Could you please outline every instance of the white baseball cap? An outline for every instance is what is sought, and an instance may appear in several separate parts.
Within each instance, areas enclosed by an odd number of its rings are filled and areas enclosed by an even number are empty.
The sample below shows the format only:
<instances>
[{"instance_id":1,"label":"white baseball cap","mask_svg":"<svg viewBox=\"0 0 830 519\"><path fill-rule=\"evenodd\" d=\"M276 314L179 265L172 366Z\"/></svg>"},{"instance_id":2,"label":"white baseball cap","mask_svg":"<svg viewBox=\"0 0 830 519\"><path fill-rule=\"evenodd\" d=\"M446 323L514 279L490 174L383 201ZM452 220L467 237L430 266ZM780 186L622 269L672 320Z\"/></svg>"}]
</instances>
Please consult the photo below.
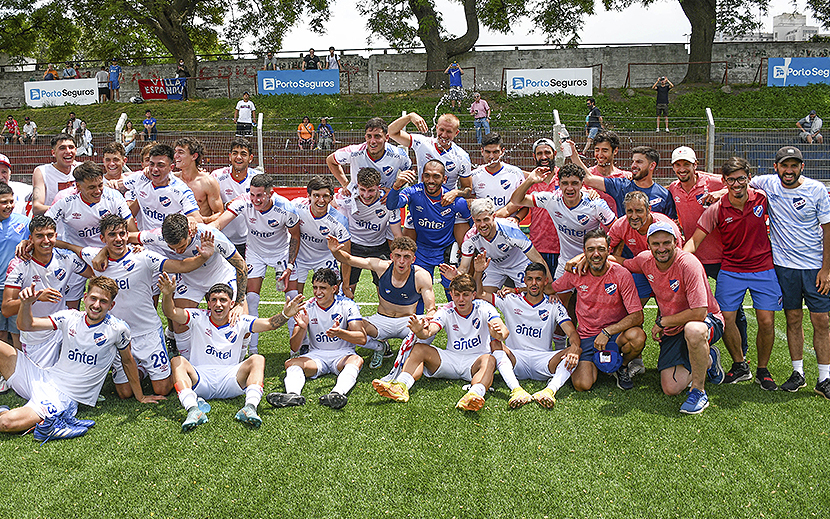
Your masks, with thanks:
<instances>
[{"instance_id":1,"label":"white baseball cap","mask_svg":"<svg viewBox=\"0 0 830 519\"><path fill-rule=\"evenodd\" d=\"M672 154L671 162L672 164L679 160L686 160L691 163L696 163L697 159L696 155L693 149L686 146L682 146L675 149Z\"/></svg>"},{"instance_id":2,"label":"white baseball cap","mask_svg":"<svg viewBox=\"0 0 830 519\"><path fill-rule=\"evenodd\" d=\"M10 161L6 155L2 154L0 154L0 164L3 164L10 168L11 168L11 164Z\"/></svg>"}]
</instances>

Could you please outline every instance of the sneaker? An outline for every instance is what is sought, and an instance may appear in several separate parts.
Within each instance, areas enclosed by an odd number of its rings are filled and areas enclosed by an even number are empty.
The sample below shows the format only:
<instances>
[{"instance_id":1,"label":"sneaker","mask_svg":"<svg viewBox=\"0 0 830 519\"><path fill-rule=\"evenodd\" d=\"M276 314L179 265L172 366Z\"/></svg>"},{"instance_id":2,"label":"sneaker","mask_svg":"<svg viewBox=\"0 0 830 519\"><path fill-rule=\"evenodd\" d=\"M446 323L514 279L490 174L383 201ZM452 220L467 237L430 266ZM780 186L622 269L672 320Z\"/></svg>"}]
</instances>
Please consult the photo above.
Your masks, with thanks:
<instances>
[{"instance_id":1,"label":"sneaker","mask_svg":"<svg viewBox=\"0 0 830 519\"><path fill-rule=\"evenodd\" d=\"M406 385L396 380L393 380L388 382L378 379L372 380L372 385L376 392L382 396L401 402L409 402L409 393Z\"/></svg>"},{"instance_id":2,"label":"sneaker","mask_svg":"<svg viewBox=\"0 0 830 519\"><path fill-rule=\"evenodd\" d=\"M511 396L508 402L509 407L514 408L518 408L532 401L533 397L524 389L521 387L515 387L511 392Z\"/></svg>"},{"instance_id":3,"label":"sneaker","mask_svg":"<svg viewBox=\"0 0 830 519\"><path fill-rule=\"evenodd\" d=\"M187 416L185 420L182 424L182 432L186 432L191 430L200 425L207 422L208 420L207 416L197 407L199 406L194 406L188 410Z\"/></svg>"},{"instance_id":4,"label":"sneaker","mask_svg":"<svg viewBox=\"0 0 830 519\"><path fill-rule=\"evenodd\" d=\"M731 384L750 380L752 376L748 363L744 361L745 362L733 362L729 372L725 375L722 384Z\"/></svg>"},{"instance_id":5,"label":"sneaker","mask_svg":"<svg viewBox=\"0 0 830 519\"><path fill-rule=\"evenodd\" d=\"M95 425L95 421L91 420L87 420L77 419L75 416L77 412L77 403L72 400L70 404L61 414L63 419L66 424L73 426L78 426L87 428L87 429L92 427Z\"/></svg>"},{"instance_id":6,"label":"sneaker","mask_svg":"<svg viewBox=\"0 0 830 519\"><path fill-rule=\"evenodd\" d=\"M710 356L712 360L712 364L707 370L707 374L710 381L714 384L720 384L723 382L725 375L721 363L719 349L715 346L710 346Z\"/></svg>"},{"instance_id":7,"label":"sneaker","mask_svg":"<svg viewBox=\"0 0 830 519\"><path fill-rule=\"evenodd\" d=\"M638 375L646 373L646 371L642 357L638 357L629 362L628 369L629 377L633 378Z\"/></svg>"},{"instance_id":8,"label":"sneaker","mask_svg":"<svg viewBox=\"0 0 830 519\"><path fill-rule=\"evenodd\" d=\"M256 428L260 427L262 421L257 412L256 407L252 404L247 404L237 412L235 416L236 420L250 425Z\"/></svg>"},{"instance_id":9,"label":"sneaker","mask_svg":"<svg viewBox=\"0 0 830 519\"><path fill-rule=\"evenodd\" d=\"M766 369L758 368L756 372L755 383L759 384L761 388L767 391L774 391L778 389L777 385L771 376L770 372Z\"/></svg>"},{"instance_id":10,"label":"sneaker","mask_svg":"<svg viewBox=\"0 0 830 519\"><path fill-rule=\"evenodd\" d=\"M552 389L546 388L537 392L532 395L533 400L543 407L548 408L553 408L556 402L555 393Z\"/></svg>"},{"instance_id":11,"label":"sneaker","mask_svg":"<svg viewBox=\"0 0 830 519\"><path fill-rule=\"evenodd\" d=\"M375 369L380 368L383 362L384 356L383 351L379 350L375 350L372 354L371 360L369 366L370 369Z\"/></svg>"},{"instance_id":12,"label":"sneaker","mask_svg":"<svg viewBox=\"0 0 830 519\"><path fill-rule=\"evenodd\" d=\"M298 353L299 353L300 356L307 355L309 352L309 344L302 344L300 349Z\"/></svg>"},{"instance_id":13,"label":"sneaker","mask_svg":"<svg viewBox=\"0 0 830 519\"><path fill-rule=\"evenodd\" d=\"M319 403L332 409L341 409L346 406L348 400L346 395L332 391L328 394L324 395L319 398Z\"/></svg>"},{"instance_id":14,"label":"sneaker","mask_svg":"<svg viewBox=\"0 0 830 519\"><path fill-rule=\"evenodd\" d=\"M790 392L796 392L797 390L806 386L806 381L804 375L797 371L793 371L791 375L786 382L781 385L780 389Z\"/></svg>"},{"instance_id":15,"label":"sneaker","mask_svg":"<svg viewBox=\"0 0 830 519\"><path fill-rule=\"evenodd\" d=\"M50 440L75 438L83 435L89 430L85 427L67 424L64 420L63 417L59 414L44 419L42 422L35 426L34 435L35 439L44 443Z\"/></svg>"},{"instance_id":16,"label":"sneaker","mask_svg":"<svg viewBox=\"0 0 830 519\"><path fill-rule=\"evenodd\" d=\"M661 132L660 131L660 128L659 127L654 131L657 133Z\"/></svg>"},{"instance_id":17,"label":"sneaker","mask_svg":"<svg viewBox=\"0 0 830 519\"><path fill-rule=\"evenodd\" d=\"M1 376L0 377L0 394L4 393L10 390L10 386L5 379Z\"/></svg>"},{"instance_id":18,"label":"sneaker","mask_svg":"<svg viewBox=\"0 0 830 519\"><path fill-rule=\"evenodd\" d=\"M690 390L687 399L680 408L680 412L684 414L698 414L700 413L709 406L709 399L705 392L695 388Z\"/></svg>"},{"instance_id":19,"label":"sneaker","mask_svg":"<svg viewBox=\"0 0 830 519\"><path fill-rule=\"evenodd\" d=\"M383 343L384 343L385 347L384 353L383 354L384 358L392 358L396 356L396 352L392 349L387 340L382 340L384 341L379 341Z\"/></svg>"},{"instance_id":20,"label":"sneaker","mask_svg":"<svg viewBox=\"0 0 830 519\"><path fill-rule=\"evenodd\" d=\"M271 392L266 397L266 401L275 408L279 408L304 405L306 401L305 397L299 394L293 393L287 393Z\"/></svg>"},{"instance_id":21,"label":"sneaker","mask_svg":"<svg viewBox=\"0 0 830 519\"><path fill-rule=\"evenodd\" d=\"M485 400L484 398L470 391L461 398L456 405L456 408L468 411L478 411L483 407Z\"/></svg>"},{"instance_id":22,"label":"sneaker","mask_svg":"<svg viewBox=\"0 0 830 519\"><path fill-rule=\"evenodd\" d=\"M814 389L814 392L822 396L826 399L830 399L830 378L829 378L817 383Z\"/></svg>"},{"instance_id":23,"label":"sneaker","mask_svg":"<svg viewBox=\"0 0 830 519\"><path fill-rule=\"evenodd\" d=\"M614 378L616 379L616 383L619 388L623 390L631 390L634 386L627 369L624 365L617 370L617 371L613 373Z\"/></svg>"},{"instance_id":24,"label":"sneaker","mask_svg":"<svg viewBox=\"0 0 830 519\"><path fill-rule=\"evenodd\" d=\"M197 405L200 411L201 411L206 414L211 410L211 406L204 398L200 397L198 397L197 401Z\"/></svg>"}]
</instances>

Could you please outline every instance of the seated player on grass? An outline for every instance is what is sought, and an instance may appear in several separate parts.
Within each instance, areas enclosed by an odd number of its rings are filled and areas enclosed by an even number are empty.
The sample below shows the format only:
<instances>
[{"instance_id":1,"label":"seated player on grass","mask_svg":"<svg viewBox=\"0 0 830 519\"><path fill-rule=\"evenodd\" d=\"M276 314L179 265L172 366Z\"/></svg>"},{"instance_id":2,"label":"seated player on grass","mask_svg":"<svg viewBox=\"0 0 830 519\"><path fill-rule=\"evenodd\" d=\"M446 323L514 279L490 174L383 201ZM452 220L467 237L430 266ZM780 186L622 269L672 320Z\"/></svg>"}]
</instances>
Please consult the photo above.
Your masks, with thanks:
<instances>
[{"instance_id":1,"label":"seated player on grass","mask_svg":"<svg viewBox=\"0 0 830 519\"><path fill-rule=\"evenodd\" d=\"M308 334L309 348L308 353L286 361L285 393L274 392L267 395L267 402L276 408L304 405L306 399L301 394L307 376L314 378L331 373L337 375L337 381L331 392L320 397L319 403L334 409L341 409L348 403L346 395L354 385L364 360L355 351L355 345L365 345L366 337L359 309L353 300L338 294L340 282L337 272L326 267L315 270L312 280L314 299L306 303L296 315L290 342L291 352L298 352L303 342L303 338Z\"/></svg>"},{"instance_id":2,"label":"seated player on grass","mask_svg":"<svg viewBox=\"0 0 830 519\"><path fill-rule=\"evenodd\" d=\"M496 363L495 357L491 353L491 347L499 347L510 333L495 308L485 301L476 298L477 291L475 282L469 274L462 274L454 278L448 286L453 301L440 309L430 318L410 317L410 329L420 340L427 340L434 336L442 329L447 329L447 346L444 350L421 342L415 344L403 366L403 370L396 379L388 381L376 379L372 382L374 388L381 396L406 403L409 399L409 390L422 373L435 378L462 379L472 383L470 389L457 404L457 408L470 411L478 411L483 407L485 391L492 385Z\"/></svg>"},{"instance_id":3,"label":"seated player on grass","mask_svg":"<svg viewBox=\"0 0 830 519\"><path fill-rule=\"evenodd\" d=\"M187 411L187 416L182 425L182 431L188 431L208 421L205 413L211 409L203 400L218 398L227 399L245 395L245 405L235 415L236 420L258 428L261 424L261 419L256 412L263 393L265 357L255 354L242 361L244 354L243 338L247 334L275 330L287 322L298 310L302 301L302 295L288 302L282 312L267 319L243 314L233 324L230 320L231 309L237 304L233 299L233 290L225 283L216 283L206 293L207 310L175 307L173 297L177 283L166 273L162 273L159 282L162 297L162 309L167 318L191 329L192 343L190 359L179 356L171 358L171 369L180 402Z\"/></svg>"},{"instance_id":4,"label":"seated player on grass","mask_svg":"<svg viewBox=\"0 0 830 519\"><path fill-rule=\"evenodd\" d=\"M4 342L0 342L0 373L19 396L28 400L24 406L9 410L6 406L0 407L0 431L12 433L34 429L34 438L39 441L74 438L84 434L96 423L91 420L79 420L75 418L78 403L94 407L107 374L118 353L136 400L143 403L153 403L166 399L162 396L143 394L135 361L130 352L130 330L125 322L109 314L119 289L115 281L105 277L95 277L90 280L88 290L83 298L85 311L67 309L56 312L47 317L33 317L32 305L47 289L36 289L34 282L20 291L20 307L17 323L21 331L45 331L60 330L63 336L57 362L46 370L38 366L24 354Z\"/></svg>"}]
</instances>

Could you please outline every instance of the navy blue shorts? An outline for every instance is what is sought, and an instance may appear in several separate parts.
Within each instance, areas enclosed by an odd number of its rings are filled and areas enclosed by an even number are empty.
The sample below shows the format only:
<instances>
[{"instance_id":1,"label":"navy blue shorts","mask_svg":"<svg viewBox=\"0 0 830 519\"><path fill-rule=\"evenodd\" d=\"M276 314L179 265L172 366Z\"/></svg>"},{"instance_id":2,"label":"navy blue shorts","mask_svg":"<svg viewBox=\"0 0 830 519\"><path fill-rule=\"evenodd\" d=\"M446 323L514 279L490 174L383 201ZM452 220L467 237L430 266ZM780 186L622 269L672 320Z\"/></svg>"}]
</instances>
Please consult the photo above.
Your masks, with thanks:
<instances>
[{"instance_id":1,"label":"navy blue shorts","mask_svg":"<svg viewBox=\"0 0 830 519\"><path fill-rule=\"evenodd\" d=\"M802 309L802 301L806 302L806 305L810 312L817 313L830 312L830 295L823 295L819 293L815 285L818 269L793 269L775 265L775 270L783 296L783 306L784 310Z\"/></svg>"},{"instance_id":2,"label":"navy blue shorts","mask_svg":"<svg viewBox=\"0 0 830 519\"><path fill-rule=\"evenodd\" d=\"M673 336L663 336L660 342L660 350L658 360L658 371L671 368L675 366L681 365L691 373L691 367L688 350L683 331ZM710 346L717 342L723 335L724 323L709 313L704 320L709 330L709 339L708 343Z\"/></svg>"}]
</instances>

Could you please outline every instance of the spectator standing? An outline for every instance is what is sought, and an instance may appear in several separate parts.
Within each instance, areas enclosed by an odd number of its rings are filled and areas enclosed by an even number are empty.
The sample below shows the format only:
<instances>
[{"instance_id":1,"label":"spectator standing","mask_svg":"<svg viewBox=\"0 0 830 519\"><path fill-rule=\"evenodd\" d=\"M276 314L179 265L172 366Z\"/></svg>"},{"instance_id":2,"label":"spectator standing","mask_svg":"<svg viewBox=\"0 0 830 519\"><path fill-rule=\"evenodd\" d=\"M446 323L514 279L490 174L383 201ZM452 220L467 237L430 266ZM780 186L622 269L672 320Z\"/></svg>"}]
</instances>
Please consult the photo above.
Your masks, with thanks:
<instances>
[{"instance_id":1,"label":"spectator standing","mask_svg":"<svg viewBox=\"0 0 830 519\"><path fill-rule=\"evenodd\" d=\"M652 87L657 91L656 105L657 121L656 132L660 132L660 120L661 114L665 119L665 124L666 132L669 132L668 113L668 109L669 99L668 94L670 89L675 86L668 80L666 76L661 76Z\"/></svg>"},{"instance_id":2,"label":"spectator standing","mask_svg":"<svg viewBox=\"0 0 830 519\"><path fill-rule=\"evenodd\" d=\"M489 124L490 116L490 108L487 102L481 98L480 93L476 92L474 95L474 101L470 107L469 111L475 119L474 124L476 131L476 136L478 144L481 144L483 135L489 134L491 132Z\"/></svg>"},{"instance_id":3,"label":"spectator standing","mask_svg":"<svg viewBox=\"0 0 830 519\"><path fill-rule=\"evenodd\" d=\"M238 101L234 113L234 120L236 124L236 136L252 136L252 131L253 123L256 116L256 109L254 104L250 99L250 92L244 91L242 100Z\"/></svg>"},{"instance_id":4,"label":"spectator standing","mask_svg":"<svg viewBox=\"0 0 830 519\"><path fill-rule=\"evenodd\" d=\"M9 114L3 128L3 136L5 144L13 144L19 142L20 133L19 130L18 122L14 119L13 115Z\"/></svg>"},{"instance_id":5,"label":"spectator standing","mask_svg":"<svg viewBox=\"0 0 830 519\"><path fill-rule=\"evenodd\" d=\"M462 75L465 74L463 70L457 62L458 61L453 61L444 72L445 74L449 75L450 86L449 91L449 98L453 109L456 109L456 101L458 101L459 105L463 97Z\"/></svg>"},{"instance_id":6,"label":"spectator standing","mask_svg":"<svg viewBox=\"0 0 830 519\"><path fill-rule=\"evenodd\" d=\"M35 144L38 136L37 125L27 115L24 119L25 122L20 136L20 144Z\"/></svg>"},{"instance_id":7,"label":"spectator standing","mask_svg":"<svg viewBox=\"0 0 830 519\"><path fill-rule=\"evenodd\" d=\"M151 109L145 112L145 118L143 121L144 130L143 131L143 140L156 141L157 139L157 120L152 115Z\"/></svg>"},{"instance_id":8,"label":"spectator standing","mask_svg":"<svg viewBox=\"0 0 830 519\"><path fill-rule=\"evenodd\" d=\"M322 117L318 129L318 149L328 150L332 149L335 141L334 132L332 126L327 123L327 118Z\"/></svg>"},{"instance_id":9,"label":"spectator standing","mask_svg":"<svg viewBox=\"0 0 830 519\"><path fill-rule=\"evenodd\" d=\"M75 75L75 79L81 79L81 69L80 71L81 64L80 62L76 62L74 66L76 72Z\"/></svg>"},{"instance_id":10,"label":"spectator standing","mask_svg":"<svg viewBox=\"0 0 830 519\"><path fill-rule=\"evenodd\" d=\"M131 121L126 121L124 130L122 130L122 143L125 149L125 157L134 149L136 142L137 134L137 130L134 129Z\"/></svg>"},{"instance_id":11,"label":"spectator standing","mask_svg":"<svg viewBox=\"0 0 830 519\"><path fill-rule=\"evenodd\" d=\"M183 59L180 58L177 67L176 74L175 78L184 78L185 80L183 86L182 94L182 98L184 101L188 100L188 91L187 78L191 77L190 71L186 67Z\"/></svg>"},{"instance_id":12,"label":"spectator standing","mask_svg":"<svg viewBox=\"0 0 830 519\"><path fill-rule=\"evenodd\" d=\"M315 129L313 124L311 124L308 116L304 116L301 124L298 125L297 136L298 134L298 148L303 149L310 150L314 148L314 137Z\"/></svg>"},{"instance_id":13,"label":"spectator standing","mask_svg":"<svg viewBox=\"0 0 830 519\"><path fill-rule=\"evenodd\" d=\"M308 55L305 56L302 61L302 70L305 71L309 69L312 70L322 70L322 63L319 57L315 56L315 49L311 48Z\"/></svg>"},{"instance_id":14,"label":"spectator standing","mask_svg":"<svg viewBox=\"0 0 830 519\"><path fill-rule=\"evenodd\" d=\"M819 144L823 143L823 137L820 132L823 123L822 119L817 117L816 110L811 110L807 116L796 123L796 126L801 130L800 137L801 141L811 145L814 141Z\"/></svg>"},{"instance_id":15,"label":"spectator standing","mask_svg":"<svg viewBox=\"0 0 830 519\"><path fill-rule=\"evenodd\" d=\"M586 118L586 135L587 139L582 154L585 155L589 149L591 149L593 145L593 141L599 131L603 128L602 126L603 120L600 109L596 106L596 102L593 97L589 97L586 102L589 112Z\"/></svg>"},{"instance_id":16,"label":"spectator standing","mask_svg":"<svg viewBox=\"0 0 830 519\"><path fill-rule=\"evenodd\" d=\"M339 58L335 55L335 49L332 45L329 49L329 54L326 59L327 61L327 69L335 69L340 70L340 62Z\"/></svg>"},{"instance_id":17,"label":"spectator standing","mask_svg":"<svg viewBox=\"0 0 830 519\"><path fill-rule=\"evenodd\" d=\"M77 150L76 155L81 156L93 156L93 143L92 141L93 137L91 131L87 129L85 122L81 121L79 129L76 132L75 137L77 144Z\"/></svg>"},{"instance_id":18,"label":"spectator standing","mask_svg":"<svg viewBox=\"0 0 830 519\"><path fill-rule=\"evenodd\" d=\"M109 78L109 73L107 69L106 65L102 65L100 69L96 74L96 79L98 87L99 102L102 103L110 99Z\"/></svg>"},{"instance_id":19,"label":"spectator standing","mask_svg":"<svg viewBox=\"0 0 830 519\"><path fill-rule=\"evenodd\" d=\"M109 70L109 84L111 100L120 100L120 84L123 79L123 73L121 68L118 64L117 59L113 58Z\"/></svg>"},{"instance_id":20,"label":"spectator standing","mask_svg":"<svg viewBox=\"0 0 830 519\"><path fill-rule=\"evenodd\" d=\"M61 79L76 79L76 71L71 61L65 62L65 67L62 72Z\"/></svg>"},{"instance_id":21,"label":"spectator standing","mask_svg":"<svg viewBox=\"0 0 830 519\"><path fill-rule=\"evenodd\" d=\"M264 61L262 70L277 71L281 69L278 64L277 59L274 55L273 51L268 51Z\"/></svg>"}]
</instances>

